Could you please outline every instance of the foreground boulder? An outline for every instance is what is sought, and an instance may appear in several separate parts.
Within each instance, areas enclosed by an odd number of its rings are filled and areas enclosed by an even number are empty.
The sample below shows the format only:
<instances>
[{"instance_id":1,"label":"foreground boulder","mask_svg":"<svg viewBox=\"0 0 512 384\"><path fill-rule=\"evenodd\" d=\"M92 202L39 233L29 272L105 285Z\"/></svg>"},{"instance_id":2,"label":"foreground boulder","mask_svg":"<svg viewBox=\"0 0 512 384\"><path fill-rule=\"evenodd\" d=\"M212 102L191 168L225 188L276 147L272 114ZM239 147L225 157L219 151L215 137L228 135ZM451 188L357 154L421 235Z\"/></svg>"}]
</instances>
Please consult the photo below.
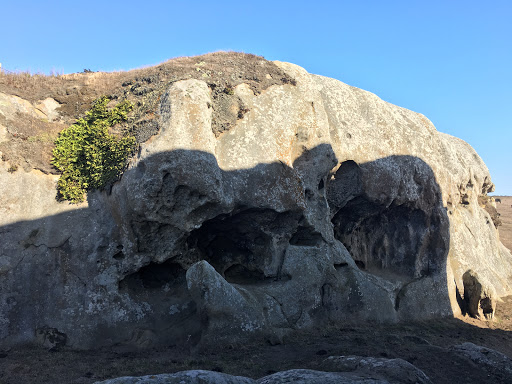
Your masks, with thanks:
<instances>
[{"instance_id":1,"label":"foreground boulder","mask_svg":"<svg viewBox=\"0 0 512 384\"><path fill-rule=\"evenodd\" d=\"M213 371L199 370L192 370L170 374L151 375L138 377L122 377L94 383L96 384L256 384L256 381L252 379L238 376L234 376Z\"/></svg>"},{"instance_id":2,"label":"foreground boulder","mask_svg":"<svg viewBox=\"0 0 512 384\"><path fill-rule=\"evenodd\" d=\"M478 366L482 370L486 370L492 373L494 377L499 378L501 382L512 382L512 360L507 356L495 350L481 346L468 342L451 347L450 350L454 353L464 357L470 360Z\"/></svg>"},{"instance_id":3,"label":"foreground boulder","mask_svg":"<svg viewBox=\"0 0 512 384\"><path fill-rule=\"evenodd\" d=\"M331 356L322 364L322 368L330 371L347 372L356 372L361 375L365 374L373 378L381 378L392 383L401 384L430 384L432 383L426 374L410 363L402 359L390 359L369 357L353 356Z\"/></svg>"},{"instance_id":4,"label":"foreground boulder","mask_svg":"<svg viewBox=\"0 0 512 384\"><path fill-rule=\"evenodd\" d=\"M284 384L288 383L303 384L397 384L403 383L420 384L430 384L431 382L423 373L411 365L415 371L406 378L407 372L400 372L395 368L391 375L388 377L382 372L386 369L380 369L379 372L362 371L346 372L326 372L313 370L297 369L280 372L255 380L248 378L209 371L200 370L179 372L172 374L163 374L138 377L122 377L94 383L97 384ZM417 379L415 382L411 380L414 375ZM378 362L374 367L379 367Z\"/></svg>"},{"instance_id":5,"label":"foreground boulder","mask_svg":"<svg viewBox=\"0 0 512 384\"><path fill-rule=\"evenodd\" d=\"M86 204L72 205L55 202L55 177L34 170L11 172L7 161L0 163L0 236L0 341L5 346L37 341L37 329L52 329L66 345L76 348L90 348L121 343L144 347L175 344L196 345L261 338L276 344L294 330L333 323L340 324L365 321L392 322L426 319L460 314L464 272L471 268L492 285L497 297L511 293L512 255L499 241L492 219L478 201L494 188L487 168L475 151L463 141L438 132L425 116L387 103L374 95L331 79L310 74L300 67L285 63L271 63L252 57L254 68L264 68L270 78L281 72L283 80L260 90L242 82L222 93L202 76L155 86L163 92L154 99L152 128L120 181L107 191L90 193ZM229 122L218 128L225 108ZM131 97L144 93L128 90L124 93ZM208 71L207 64L200 64L200 71Z\"/></svg>"}]
</instances>

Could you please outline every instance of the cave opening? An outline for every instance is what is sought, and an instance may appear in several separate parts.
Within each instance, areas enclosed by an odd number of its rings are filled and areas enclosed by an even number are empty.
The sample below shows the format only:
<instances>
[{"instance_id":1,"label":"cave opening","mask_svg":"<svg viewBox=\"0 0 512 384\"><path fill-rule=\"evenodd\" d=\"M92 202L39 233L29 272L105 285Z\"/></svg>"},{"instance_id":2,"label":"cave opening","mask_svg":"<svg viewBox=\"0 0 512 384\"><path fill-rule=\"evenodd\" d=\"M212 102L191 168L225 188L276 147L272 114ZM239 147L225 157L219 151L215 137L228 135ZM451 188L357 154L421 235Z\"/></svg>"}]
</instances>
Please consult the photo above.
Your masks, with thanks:
<instances>
[{"instance_id":1,"label":"cave opening","mask_svg":"<svg viewBox=\"0 0 512 384\"><path fill-rule=\"evenodd\" d=\"M135 295L141 295L148 294L150 291L152 296L158 291L171 292L171 294L175 294L186 289L186 281L185 277L186 271L181 265L171 260L160 263L151 263L141 268L137 271L128 275L119 282L119 289L122 293L126 292Z\"/></svg>"},{"instance_id":2,"label":"cave opening","mask_svg":"<svg viewBox=\"0 0 512 384\"><path fill-rule=\"evenodd\" d=\"M351 160L342 163L327 185L327 198L332 214L331 220L335 238L344 244L359 268L367 272L391 279L408 280L428 276L440 270L445 262L448 246L448 221L444 220L439 187L435 182L435 178L423 176L433 174L429 167L418 160L405 157L388 160L382 159L368 164L360 165ZM377 198L375 193L367 188L373 187L368 180L373 179L392 183L396 182L403 183L403 179L394 176L402 166L405 174L410 173L418 192L417 200L398 199L398 195L394 200L389 201L384 198ZM389 160L391 165L382 164ZM422 172L423 177L418 176Z\"/></svg>"},{"instance_id":3,"label":"cave opening","mask_svg":"<svg viewBox=\"0 0 512 384\"><path fill-rule=\"evenodd\" d=\"M283 252L298 222L297 215L289 212L281 213L268 209L244 209L232 214L226 214L218 216L203 223L201 227L191 232L187 240L187 249L197 251L199 259L207 260L229 283L244 284L254 284L276 277L278 273L275 263L277 255Z\"/></svg>"},{"instance_id":4,"label":"cave opening","mask_svg":"<svg viewBox=\"0 0 512 384\"><path fill-rule=\"evenodd\" d=\"M443 261L446 246L443 240L439 235L441 226L439 218L435 212L430 214L421 210L403 205L384 207L371 202L361 196L348 202L332 219L335 237L346 246L359 268L375 274L409 278L416 278L430 275L438 270Z\"/></svg>"},{"instance_id":5,"label":"cave opening","mask_svg":"<svg viewBox=\"0 0 512 384\"><path fill-rule=\"evenodd\" d=\"M323 238L320 232L316 232L313 227L300 225L292 236L290 240L290 245L301 246L320 246L323 242Z\"/></svg>"}]
</instances>

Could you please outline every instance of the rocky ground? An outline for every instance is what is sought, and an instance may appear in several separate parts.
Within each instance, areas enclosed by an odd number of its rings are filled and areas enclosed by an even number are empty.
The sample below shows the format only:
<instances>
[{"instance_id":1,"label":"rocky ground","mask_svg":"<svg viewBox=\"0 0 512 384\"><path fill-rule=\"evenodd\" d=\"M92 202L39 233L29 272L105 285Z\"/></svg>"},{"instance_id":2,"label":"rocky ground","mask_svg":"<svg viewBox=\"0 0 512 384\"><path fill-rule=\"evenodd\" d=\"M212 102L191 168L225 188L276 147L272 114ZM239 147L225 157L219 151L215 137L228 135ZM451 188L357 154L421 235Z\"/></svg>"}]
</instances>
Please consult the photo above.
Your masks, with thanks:
<instances>
[{"instance_id":1,"label":"rocky ground","mask_svg":"<svg viewBox=\"0 0 512 384\"><path fill-rule=\"evenodd\" d=\"M508 297L498 304L495 320L491 322L468 318L448 319L402 325L362 325L339 328L318 329L285 339L284 343L276 345L260 344L237 346L199 352L172 346L165 349L155 349L137 352L120 347L92 351L46 350L39 347L27 347L0 352L0 383L51 383L55 384L74 383L93 383L97 381L127 375L135 376L176 372L186 370L203 369L256 378L284 370L299 368L314 369L325 369L324 361L328 356L353 355L392 358L399 357L413 364L427 374L433 383L507 383L510 378L504 377L502 371L479 365L450 350L450 346L470 342L496 350L512 357L512 297ZM497 204L503 224L499 231L502 241L510 247L512 236L512 197L502 197L502 203Z\"/></svg>"}]
</instances>

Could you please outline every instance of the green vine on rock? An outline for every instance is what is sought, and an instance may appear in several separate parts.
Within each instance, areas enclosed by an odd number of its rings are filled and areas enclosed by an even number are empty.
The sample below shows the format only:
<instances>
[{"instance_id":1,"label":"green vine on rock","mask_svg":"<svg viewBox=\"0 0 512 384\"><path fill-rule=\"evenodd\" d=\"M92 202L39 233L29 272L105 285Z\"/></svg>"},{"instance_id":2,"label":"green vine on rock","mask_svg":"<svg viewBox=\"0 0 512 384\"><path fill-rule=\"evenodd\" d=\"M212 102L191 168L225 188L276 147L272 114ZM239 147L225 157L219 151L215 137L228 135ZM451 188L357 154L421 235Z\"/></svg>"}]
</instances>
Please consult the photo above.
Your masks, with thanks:
<instances>
[{"instance_id":1,"label":"green vine on rock","mask_svg":"<svg viewBox=\"0 0 512 384\"><path fill-rule=\"evenodd\" d=\"M134 150L137 140L131 136L117 137L109 133L109 128L127 119L127 114L133 107L129 101L123 101L112 108L108 108L109 98L104 96L95 101L90 111L86 112L86 117L78 119L76 123L61 132L55 143L55 147L53 151L52 165L62 172L57 184L57 191L59 200L68 200L73 203L83 202L86 191L96 189L102 189L119 178L124 170L129 156Z\"/></svg>"}]
</instances>

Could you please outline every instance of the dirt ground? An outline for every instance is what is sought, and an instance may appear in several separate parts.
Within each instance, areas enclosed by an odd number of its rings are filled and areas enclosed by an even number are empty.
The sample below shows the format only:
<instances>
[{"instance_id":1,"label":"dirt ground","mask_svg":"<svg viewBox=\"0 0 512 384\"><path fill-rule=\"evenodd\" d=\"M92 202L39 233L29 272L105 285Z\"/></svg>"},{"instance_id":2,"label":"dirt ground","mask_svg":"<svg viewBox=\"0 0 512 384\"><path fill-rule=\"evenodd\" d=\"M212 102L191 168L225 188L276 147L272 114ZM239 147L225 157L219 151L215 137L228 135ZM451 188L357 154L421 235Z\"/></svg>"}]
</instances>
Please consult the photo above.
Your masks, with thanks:
<instances>
[{"instance_id":1,"label":"dirt ground","mask_svg":"<svg viewBox=\"0 0 512 384\"><path fill-rule=\"evenodd\" d=\"M478 321L471 319L447 319L403 325L370 325L316 330L293 336L280 345L257 344L206 351L196 353L180 348L155 349L137 352L116 348L80 352L68 350L48 351L34 346L10 350L0 354L0 383L6 384L23 383L89 383L110 378L129 375L137 376L150 374L167 373L193 369L205 369L257 378L282 370L301 368L317 369L328 356L353 355L393 358L400 357L412 363L426 373L434 383L502 383L501 377L482 367L478 367L449 352L447 347L468 341L491 348L512 356L512 297L508 297L497 308L497 319L493 322Z\"/></svg>"}]
</instances>

